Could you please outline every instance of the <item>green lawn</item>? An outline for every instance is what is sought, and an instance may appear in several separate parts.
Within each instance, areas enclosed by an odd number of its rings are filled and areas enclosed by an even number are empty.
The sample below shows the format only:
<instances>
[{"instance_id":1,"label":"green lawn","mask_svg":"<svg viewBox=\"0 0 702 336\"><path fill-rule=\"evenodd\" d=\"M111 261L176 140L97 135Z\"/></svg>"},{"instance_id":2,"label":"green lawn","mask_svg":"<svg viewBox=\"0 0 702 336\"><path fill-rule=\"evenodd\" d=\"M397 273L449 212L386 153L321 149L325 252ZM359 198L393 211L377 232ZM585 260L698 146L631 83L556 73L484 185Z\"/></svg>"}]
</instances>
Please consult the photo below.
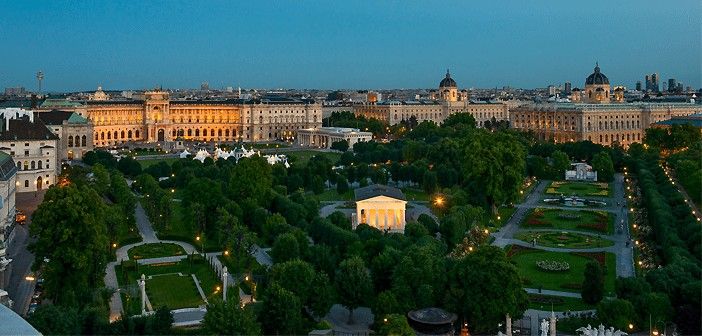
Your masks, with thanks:
<instances>
[{"instance_id":1,"label":"green lawn","mask_svg":"<svg viewBox=\"0 0 702 336\"><path fill-rule=\"evenodd\" d=\"M546 190L546 194L564 195L569 196L573 195L578 196L590 196L607 197L611 195L612 188L610 184L606 183L584 182L567 182L553 181Z\"/></svg>"},{"instance_id":2,"label":"green lawn","mask_svg":"<svg viewBox=\"0 0 702 336\"><path fill-rule=\"evenodd\" d=\"M180 276L176 274L170 274L168 275L161 275L155 276L151 279L147 279L146 284L146 291L152 306L155 309L162 306L166 306L170 309L176 309L193 307L197 307L205 303L202 299L191 276L189 275Z\"/></svg>"},{"instance_id":3,"label":"green lawn","mask_svg":"<svg viewBox=\"0 0 702 336\"><path fill-rule=\"evenodd\" d=\"M563 297L538 294L529 294L529 308L532 309L549 311L549 310L553 309L553 311L579 311L596 309L596 305L590 305L582 301L582 299L578 298Z\"/></svg>"},{"instance_id":4,"label":"green lawn","mask_svg":"<svg viewBox=\"0 0 702 336\"><path fill-rule=\"evenodd\" d=\"M609 295L613 295L614 287L614 283L616 276L616 268L615 255L608 253L588 253L584 255L592 256L592 258L578 254L559 252L554 252L531 249L523 250L511 256L511 258L516 264L520 274L525 281L525 287L572 292L580 292L580 287L584 279L583 275L586 263L599 255L604 256L605 266L605 291ZM536 266L536 262L541 260L558 261L564 261L568 263L570 267L568 271L545 271Z\"/></svg>"},{"instance_id":5,"label":"green lawn","mask_svg":"<svg viewBox=\"0 0 702 336\"><path fill-rule=\"evenodd\" d=\"M130 259L144 259L174 256L184 255L185 251L180 245L171 243L155 243L151 244L148 244L136 246L128 250L128 254Z\"/></svg>"},{"instance_id":6,"label":"green lawn","mask_svg":"<svg viewBox=\"0 0 702 336\"><path fill-rule=\"evenodd\" d=\"M284 154L288 157L291 164L305 164L309 161L311 157L318 155L323 155L327 157L332 163L336 163L342 155L336 152L324 152L312 150L302 150L300 151L288 151L278 153L280 154Z\"/></svg>"},{"instance_id":7,"label":"green lawn","mask_svg":"<svg viewBox=\"0 0 702 336\"><path fill-rule=\"evenodd\" d=\"M535 208L525 219L521 226L524 228L547 228L585 231L604 234L609 234L613 233L614 221L612 214L602 211L595 211L585 210L575 211L555 209Z\"/></svg>"},{"instance_id":8,"label":"green lawn","mask_svg":"<svg viewBox=\"0 0 702 336\"><path fill-rule=\"evenodd\" d=\"M329 189L318 195L314 195L320 202L331 201L348 201L353 199L353 191L351 190L343 194L339 194L334 187L334 189Z\"/></svg>"},{"instance_id":9,"label":"green lawn","mask_svg":"<svg viewBox=\"0 0 702 336\"><path fill-rule=\"evenodd\" d=\"M424 190L415 188L401 188L402 192L404 193L407 200L408 201L423 201L428 202L430 198L430 194L429 196Z\"/></svg>"},{"instance_id":10,"label":"green lawn","mask_svg":"<svg viewBox=\"0 0 702 336\"><path fill-rule=\"evenodd\" d=\"M494 223L496 224L498 228L501 227L507 222L517 209L516 207L509 207L506 206L498 208L498 211L499 219L495 219Z\"/></svg>"},{"instance_id":11,"label":"green lawn","mask_svg":"<svg viewBox=\"0 0 702 336\"><path fill-rule=\"evenodd\" d=\"M536 238L536 245L547 247L568 248L573 248L582 249L587 248L608 247L614 244L612 241L595 236L581 234L569 232L549 231L524 231L519 233L514 237L525 242L530 243Z\"/></svg>"},{"instance_id":12,"label":"green lawn","mask_svg":"<svg viewBox=\"0 0 702 336\"><path fill-rule=\"evenodd\" d=\"M221 282L209 264L199 254L193 257L179 262L148 265L138 265L133 261L127 261L116 266L115 270L120 288L123 288L123 300L130 302L125 309L136 309L136 314L140 308L140 301L137 280L143 275L148 276L169 274L177 276L177 272L187 276L182 279L190 279L194 291L188 291L189 286L181 283L185 281L177 278L174 285L170 283L171 276L165 276L167 280L156 280L159 276L147 281L147 293L155 309L161 304L174 304L174 306L167 306L171 309L186 307L182 304L190 304L201 299L189 274L195 274L199 281L205 295L209 298L217 295L216 287L221 286ZM171 295L170 292L183 292L183 299L174 303L170 301L172 296L180 297L181 293ZM165 295L160 292L167 292Z\"/></svg>"},{"instance_id":13,"label":"green lawn","mask_svg":"<svg viewBox=\"0 0 702 336\"><path fill-rule=\"evenodd\" d=\"M156 159L142 160L138 160L142 167L142 169L145 169L162 161L167 163L170 165L174 162L178 160L179 160L179 158L169 157L170 158Z\"/></svg>"}]
</instances>

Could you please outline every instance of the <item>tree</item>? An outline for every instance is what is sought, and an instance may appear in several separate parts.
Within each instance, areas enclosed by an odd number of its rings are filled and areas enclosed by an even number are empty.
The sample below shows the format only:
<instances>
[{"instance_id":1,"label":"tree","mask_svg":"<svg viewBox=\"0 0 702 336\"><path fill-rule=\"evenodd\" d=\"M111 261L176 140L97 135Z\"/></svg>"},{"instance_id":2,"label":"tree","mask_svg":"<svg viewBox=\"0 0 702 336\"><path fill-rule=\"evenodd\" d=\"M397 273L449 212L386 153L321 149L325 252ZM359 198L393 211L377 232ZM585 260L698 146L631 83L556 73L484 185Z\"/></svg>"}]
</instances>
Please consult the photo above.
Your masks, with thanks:
<instances>
[{"instance_id":1,"label":"tree","mask_svg":"<svg viewBox=\"0 0 702 336\"><path fill-rule=\"evenodd\" d=\"M593 157L592 164L593 170L597 171L598 179L603 181L610 182L614 179L614 168L612 160L610 156L607 152L603 151L598 153Z\"/></svg>"},{"instance_id":2,"label":"tree","mask_svg":"<svg viewBox=\"0 0 702 336\"><path fill-rule=\"evenodd\" d=\"M346 152L349 148L349 142L346 140L338 140L340 141L336 141L331 144L330 148L334 150L338 150L342 152Z\"/></svg>"},{"instance_id":3,"label":"tree","mask_svg":"<svg viewBox=\"0 0 702 336\"><path fill-rule=\"evenodd\" d=\"M151 332L156 335L168 335L172 334L171 327L174 321L171 313L169 308L165 306L162 306L158 308L153 316L151 323Z\"/></svg>"},{"instance_id":4,"label":"tree","mask_svg":"<svg viewBox=\"0 0 702 336\"><path fill-rule=\"evenodd\" d=\"M613 299L611 300L606 300L600 303L597 307L597 316L604 325L613 327L620 330L627 330L628 324L636 320L636 316L634 307L631 302L621 299ZM648 316L646 316L646 322L648 322Z\"/></svg>"},{"instance_id":5,"label":"tree","mask_svg":"<svg viewBox=\"0 0 702 336\"><path fill-rule=\"evenodd\" d=\"M237 201L249 197L261 204L272 185L272 169L263 157L254 156L254 157L241 159L234 168L234 172L229 181L229 193L233 200Z\"/></svg>"},{"instance_id":6,"label":"tree","mask_svg":"<svg viewBox=\"0 0 702 336\"><path fill-rule=\"evenodd\" d=\"M552 177L555 179L563 179L565 175L565 171L570 168L570 161L567 154L564 152L559 150L555 150L551 155L553 161L552 166L553 172Z\"/></svg>"},{"instance_id":7,"label":"tree","mask_svg":"<svg viewBox=\"0 0 702 336\"><path fill-rule=\"evenodd\" d=\"M384 316L383 320L376 322L379 324L378 333L380 335L387 335L412 336L416 335L415 331L411 328L405 316L401 314L390 314Z\"/></svg>"},{"instance_id":8,"label":"tree","mask_svg":"<svg viewBox=\"0 0 702 336\"><path fill-rule=\"evenodd\" d=\"M586 265L584 272L584 280L582 285L581 294L583 301L589 304L596 304L602 300L604 293L604 276L603 271L600 265L597 261L589 261Z\"/></svg>"},{"instance_id":9,"label":"tree","mask_svg":"<svg viewBox=\"0 0 702 336\"><path fill-rule=\"evenodd\" d=\"M291 292L285 289L274 281L269 287L265 296L261 313L260 312L259 317L264 327L264 334L300 334L302 322L301 310L302 306L299 298Z\"/></svg>"},{"instance_id":10,"label":"tree","mask_svg":"<svg viewBox=\"0 0 702 336\"><path fill-rule=\"evenodd\" d=\"M93 190L85 186L79 187L70 185L63 187L50 187L43 201L34 213L30 230L32 237L36 241L28 247L35 255L34 269L41 269L45 279L45 294L60 306L80 306L92 301L93 291L101 287L109 249L109 242L105 222L106 207L101 197Z\"/></svg>"},{"instance_id":11,"label":"tree","mask_svg":"<svg viewBox=\"0 0 702 336\"><path fill-rule=\"evenodd\" d=\"M342 176L341 176L337 179L337 183L336 185L338 194L342 195L348 192L349 190L349 185L347 179Z\"/></svg>"},{"instance_id":12,"label":"tree","mask_svg":"<svg viewBox=\"0 0 702 336\"><path fill-rule=\"evenodd\" d=\"M280 263L295 259L300 257L300 248L297 240L295 236L291 233L285 233L278 236L275 241L272 248L270 253L272 258L275 263Z\"/></svg>"},{"instance_id":13,"label":"tree","mask_svg":"<svg viewBox=\"0 0 702 336\"><path fill-rule=\"evenodd\" d=\"M436 172L430 171L426 171L423 177L422 182L422 187L424 191L428 194L432 194L436 191L437 187L438 180L437 177Z\"/></svg>"},{"instance_id":14,"label":"tree","mask_svg":"<svg viewBox=\"0 0 702 336\"><path fill-rule=\"evenodd\" d=\"M464 159L463 170L468 182L468 194L483 195L481 201L487 204L493 214L497 214L497 206L506 202L516 199L526 170L526 151L523 144L515 137L506 133L481 133L464 146Z\"/></svg>"},{"instance_id":15,"label":"tree","mask_svg":"<svg viewBox=\"0 0 702 336\"><path fill-rule=\"evenodd\" d=\"M252 312L245 307L243 309L237 300L229 300L225 302L218 298L211 299L207 307L207 311L203 320L203 329L206 334L217 335L261 335L261 328Z\"/></svg>"},{"instance_id":16,"label":"tree","mask_svg":"<svg viewBox=\"0 0 702 336\"><path fill-rule=\"evenodd\" d=\"M318 316L325 316L331 307L333 298L333 290L327 276L324 272L319 273L315 271L311 264L298 259L284 262L273 266L270 274L271 282L275 282L285 289L290 291L298 297L303 306L307 306Z\"/></svg>"},{"instance_id":17,"label":"tree","mask_svg":"<svg viewBox=\"0 0 702 336\"><path fill-rule=\"evenodd\" d=\"M349 324L353 324L353 310L368 302L373 292L371 276L364 263L360 257L354 256L341 262L337 271L335 278L335 286L340 300L343 305L349 309Z\"/></svg>"},{"instance_id":18,"label":"tree","mask_svg":"<svg viewBox=\"0 0 702 336\"><path fill-rule=\"evenodd\" d=\"M500 248L493 246L482 246L473 252L458 260L452 260L452 265L447 273L448 286L443 303L447 309L458 314L460 320L466 319L476 333L487 333L495 328L497 324L503 321L505 314L509 314L514 318L519 318L528 306L528 298L522 287L521 279L517 270Z\"/></svg>"},{"instance_id":19,"label":"tree","mask_svg":"<svg viewBox=\"0 0 702 336\"><path fill-rule=\"evenodd\" d=\"M47 305L41 305L29 316L28 321L31 325L44 335L75 335L80 334L81 328L81 323L79 315L76 308L72 307L59 307L55 305L49 304Z\"/></svg>"}]
</instances>

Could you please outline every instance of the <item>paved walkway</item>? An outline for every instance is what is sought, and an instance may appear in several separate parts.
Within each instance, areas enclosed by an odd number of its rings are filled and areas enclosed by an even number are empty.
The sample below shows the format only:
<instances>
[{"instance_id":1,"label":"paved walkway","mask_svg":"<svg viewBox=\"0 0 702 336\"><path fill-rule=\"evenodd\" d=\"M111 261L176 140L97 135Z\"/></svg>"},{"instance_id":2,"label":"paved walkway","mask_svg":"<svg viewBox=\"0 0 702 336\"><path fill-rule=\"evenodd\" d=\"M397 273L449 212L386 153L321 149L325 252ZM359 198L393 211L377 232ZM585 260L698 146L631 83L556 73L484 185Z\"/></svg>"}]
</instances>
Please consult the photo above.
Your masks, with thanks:
<instances>
[{"instance_id":1,"label":"paved walkway","mask_svg":"<svg viewBox=\"0 0 702 336\"><path fill-rule=\"evenodd\" d=\"M519 230L519 225L533 208L543 208L560 209L572 211L581 211L594 210L590 208L581 208L547 205L539 203L544 196L544 191L551 181L541 181L530 193L522 204L516 205L517 209L514 214L502 228L491 235L495 238L493 245L501 247L509 245L516 245L536 248L540 250L558 252L606 252L613 253L616 258L616 277L635 277L633 254L633 244L626 245L630 240L628 220L628 210L626 206L626 196L624 190L624 176L617 173L614 180L612 198L606 199L608 206L595 208L595 210L610 212L614 217L615 234L607 235L570 230L540 229L532 229L528 231L565 231L588 235L594 235L614 242L614 246L582 249L546 247L537 245L533 246L528 242L521 241L513 238ZM575 293L558 291L542 290L541 294L569 297L580 297L580 293ZM528 293L537 293L537 289L525 288Z\"/></svg>"},{"instance_id":2,"label":"paved walkway","mask_svg":"<svg viewBox=\"0 0 702 336\"><path fill-rule=\"evenodd\" d=\"M683 196L686 202L695 213L695 217L699 219L702 214L699 209L680 182L678 180L676 176L676 172L672 168L664 167L663 170L667 173L669 178L671 178L674 185Z\"/></svg>"}]
</instances>

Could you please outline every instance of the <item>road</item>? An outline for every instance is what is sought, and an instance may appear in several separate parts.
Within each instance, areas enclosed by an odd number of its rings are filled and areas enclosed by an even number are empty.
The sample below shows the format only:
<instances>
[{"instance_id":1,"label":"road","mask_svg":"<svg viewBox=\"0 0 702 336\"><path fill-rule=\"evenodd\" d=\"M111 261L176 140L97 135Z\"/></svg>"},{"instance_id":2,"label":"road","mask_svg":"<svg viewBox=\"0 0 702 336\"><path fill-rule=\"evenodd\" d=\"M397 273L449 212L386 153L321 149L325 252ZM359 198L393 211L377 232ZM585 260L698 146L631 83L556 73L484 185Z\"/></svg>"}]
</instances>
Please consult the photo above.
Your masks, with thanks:
<instances>
[{"instance_id":1,"label":"road","mask_svg":"<svg viewBox=\"0 0 702 336\"><path fill-rule=\"evenodd\" d=\"M23 211L27 216L27 222L23 225L16 225L15 229L14 237L8 248L8 258L14 259L11 264L11 271L8 285L6 289L11 299L14 301L13 310L19 314L24 316L28 309L34 291L35 281L26 281L26 277L31 274L31 267L34 261L34 255L26 249L31 241L29 234L29 228L31 224L31 216L42 201L45 194L45 190L37 192L16 193L16 208Z\"/></svg>"}]
</instances>

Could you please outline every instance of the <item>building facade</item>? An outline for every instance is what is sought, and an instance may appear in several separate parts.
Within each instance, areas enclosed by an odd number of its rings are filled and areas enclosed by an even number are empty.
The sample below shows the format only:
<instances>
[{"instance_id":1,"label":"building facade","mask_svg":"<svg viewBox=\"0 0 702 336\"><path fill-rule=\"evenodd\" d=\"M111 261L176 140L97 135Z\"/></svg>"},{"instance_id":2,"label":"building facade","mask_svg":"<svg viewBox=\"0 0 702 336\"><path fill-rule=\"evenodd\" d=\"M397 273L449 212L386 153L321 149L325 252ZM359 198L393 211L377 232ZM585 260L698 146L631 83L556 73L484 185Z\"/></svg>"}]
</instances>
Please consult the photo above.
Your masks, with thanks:
<instances>
[{"instance_id":1,"label":"building facade","mask_svg":"<svg viewBox=\"0 0 702 336\"><path fill-rule=\"evenodd\" d=\"M16 108L0 109L0 151L7 153L12 157L17 168L17 192L24 192L35 191L47 188L55 183L59 168L57 158L57 149L59 139L39 118L35 118L35 112Z\"/></svg>"},{"instance_id":2,"label":"building facade","mask_svg":"<svg viewBox=\"0 0 702 336\"><path fill-rule=\"evenodd\" d=\"M594 72L586 79L584 92L574 87L571 97L571 103L538 103L521 106L510 110L510 124L512 128L533 132L539 139L559 142L588 140L603 145L611 145L615 143L625 146L635 142L641 142L647 128L658 122L676 117L692 115L701 111L702 106L692 103L649 103L645 102L629 103L624 101L622 89L618 88L611 95L609 80L600 70L597 65Z\"/></svg>"},{"instance_id":3,"label":"building facade","mask_svg":"<svg viewBox=\"0 0 702 336\"><path fill-rule=\"evenodd\" d=\"M89 120L81 116L75 112L52 110L53 111L37 113L36 116L44 122L51 132L55 134L59 138L57 151L59 162L66 160L81 159L86 152L93 150L93 130L92 125Z\"/></svg>"},{"instance_id":4,"label":"building facade","mask_svg":"<svg viewBox=\"0 0 702 336\"><path fill-rule=\"evenodd\" d=\"M353 110L356 115L380 120L390 125L394 125L415 118L417 122L430 121L440 124L451 115L457 113L470 113L475 119L478 127L483 127L486 121L497 120L509 120L509 110L508 105L501 103L471 102L467 90L459 91L455 81L447 70L445 78L441 80L438 91L434 91L430 100L396 101L384 101L353 106Z\"/></svg>"},{"instance_id":5,"label":"building facade","mask_svg":"<svg viewBox=\"0 0 702 336\"><path fill-rule=\"evenodd\" d=\"M298 130L307 128L320 127L322 123L322 106L313 100L276 97L247 100L234 99L224 100L170 100L168 92L156 90L145 92L143 100L92 100L86 102L86 115L93 125L92 141L95 147L115 146L129 142L154 142L173 141L177 138L196 141L224 142L241 141L245 142L268 141L279 139L292 140L296 138Z\"/></svg>"},{"instance_id":6,"label":"building facade","mask_svg":"<svg viewBox=\"0 0 702 336\"><path fill-rule=\"evenodd\" d=\"M404 232L406 221L405 213L406 207L406 201L404 195L399 189L382 185L376 184L354 190L356 205L356 212L352 216L352 224L354 229L360 224L366 224L382 231L395 232Z\"/></svg>"},{"instance_id":7,"label":"building facade","mask_svg":"<svg viewBox=\"0 0 702 336\"><path fill-rule=\"evenodd\" d=\"M347 141L349 145L349 148L353 148L354 145L359 142L367 142L372 140L372 132L365 132L358 129L351 128L331 127L321 127L317 128L311 128L298 130L297 144L303 147L325 148L329 149L334 142L341 141Z\"/></svg>"},{"instance_id":8,"label":"building facade","mask_svg":"<svg viewBox=\"0 0 702 336\"><path fill-rule=\"evenodd\" d=\"M6 271L11 259L7 254L8 245L11 239L12 226L14 225L15 215L16 177L17 169L12 158L9 154L0 151L0 292L9 281L9 271ZM2 300L0 297L0 305Z\"/></svg>"}]
</instances>

